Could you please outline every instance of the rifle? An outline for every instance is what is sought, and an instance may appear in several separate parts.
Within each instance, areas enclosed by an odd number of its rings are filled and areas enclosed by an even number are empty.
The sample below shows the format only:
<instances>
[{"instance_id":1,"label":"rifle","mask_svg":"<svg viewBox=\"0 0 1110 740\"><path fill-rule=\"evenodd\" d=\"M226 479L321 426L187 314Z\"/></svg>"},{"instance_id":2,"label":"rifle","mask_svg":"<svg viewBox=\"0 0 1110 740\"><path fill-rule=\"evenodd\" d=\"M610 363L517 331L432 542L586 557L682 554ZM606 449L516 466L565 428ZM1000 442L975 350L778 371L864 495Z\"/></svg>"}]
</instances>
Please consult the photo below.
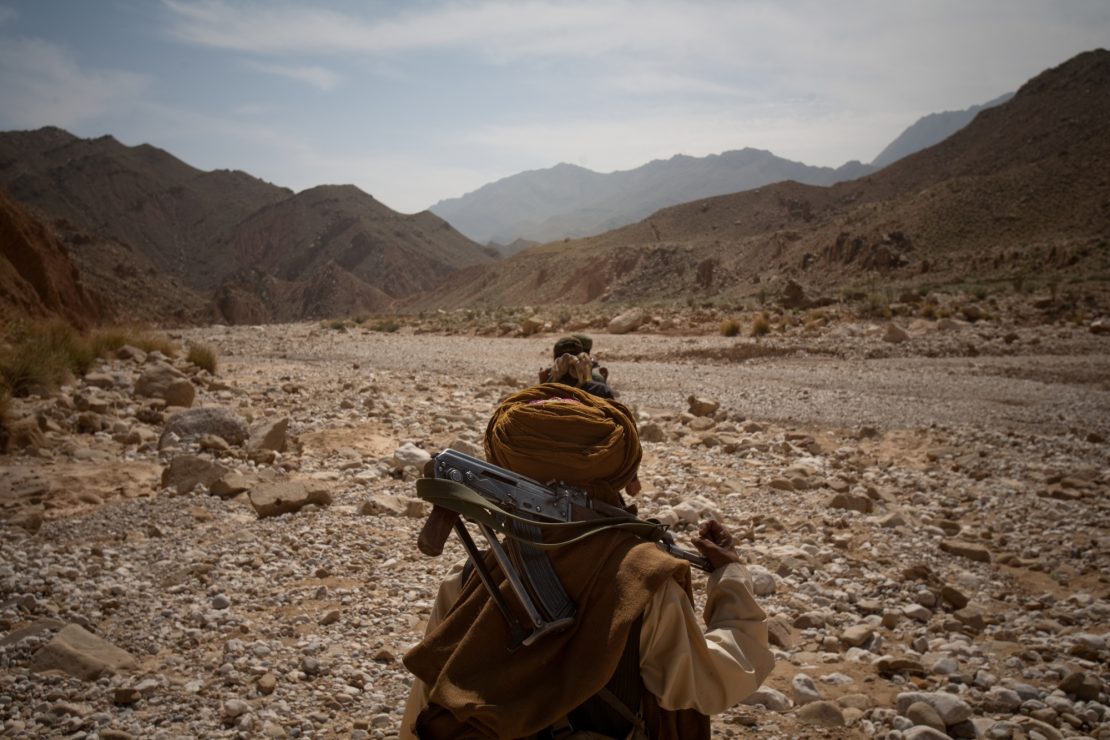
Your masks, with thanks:
<instances>
[{"instance_id":1,"label":"rifle","mask_svg":"<svg viewBox=\"0 0 1110 740\"><path fill-rule=\"evenodd\" d=\"M639 519L623 509L592 500L584 489L559 482L547 485L449 448L433 458L425 470L425 477L417 481L417 496L434 504L418 538L418 549L428 556L439 556L452 530L459 536L472 566L509 625L513 649L573 625L576 608L564 590L545 551L609 530L623 530L658 544L669 553L707 572L714 570L707 559L697 553L677 547L665 525L656 521ZM490 553L531 622L531 631L525 631L501 592L463 520L475 523L490 547ZM505 546L499 541L496 532L507 536Z\"/></svg>"}]
</instances>

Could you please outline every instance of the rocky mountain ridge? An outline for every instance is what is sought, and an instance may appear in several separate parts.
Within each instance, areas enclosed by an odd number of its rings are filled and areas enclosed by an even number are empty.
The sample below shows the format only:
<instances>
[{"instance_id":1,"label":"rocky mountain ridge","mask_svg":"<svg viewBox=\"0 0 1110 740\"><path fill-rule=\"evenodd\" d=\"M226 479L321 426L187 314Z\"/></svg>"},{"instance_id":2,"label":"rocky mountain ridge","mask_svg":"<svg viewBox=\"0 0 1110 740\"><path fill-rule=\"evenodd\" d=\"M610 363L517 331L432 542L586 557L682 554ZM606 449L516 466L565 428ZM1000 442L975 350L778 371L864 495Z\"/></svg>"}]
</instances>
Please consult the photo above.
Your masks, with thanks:
<instances>
[{"instance_id":1,"label":"rocky mountain ridge","mask_svg":"<svg viewBox=\"0 0 1110 740\"><path fill-rule=\"evenodd\" d=\"M420 306L473 306L566 303L597 301L739 300L779 289L787 280L802 284L811 295L868 289L878 281L888 291L972 280L1040 281L1095 278L1110 272L1107 243L1110 238L1110 179L1105 175L1110 158L1110 52L1098 50L1083 54L1030 80L1009 102L981 112L971 124L939 144L909 156L872 175L824 188L791 181L667 208L638 223L594 237L534 247L484 270L475 270L417 301Z\"/></svg>"},{"instance_id":2,"label":"rocky mountain ridge","mask_svg":"<svg viewBox=\"0 0 1110 740\"><path fill-rule=\"evenodd\" d=\"M815 167L781 158L766 151L748 148L701 157L677 155L666 160L655 160L634 169L603 174L565 163L550 168L517 174L487 185L461 197L441 201L429 208L475 241L510 243L519 240L542 242L595 235L633 222L663 207L710 196L741 191L784 180L795 180L823 186L869 173L870 167L854 161L837 168Z\"/></svg>"},{"instance_id":3,"label":"rocky mountain ridge","mask_svg":"<svg viewBox=\"0 0 1110 740\"><path fill-rule=\"evenodd\" d=\"M159 296L179 295L183 304L162 314L163 304L153 300L142 318L178 320L266 321L380 311L458 269L494 261L488 253L429 212L409 216L397 213L352 186L321 186L296 194L238 171L199 171L149 144L127 148L109 136L86 141L54 127L41 130L0 133L0 183L14 198L46 213L57 231L69 234L76 262L98 275L149 275L163 283Z\"/></svg>"}]
</instances>

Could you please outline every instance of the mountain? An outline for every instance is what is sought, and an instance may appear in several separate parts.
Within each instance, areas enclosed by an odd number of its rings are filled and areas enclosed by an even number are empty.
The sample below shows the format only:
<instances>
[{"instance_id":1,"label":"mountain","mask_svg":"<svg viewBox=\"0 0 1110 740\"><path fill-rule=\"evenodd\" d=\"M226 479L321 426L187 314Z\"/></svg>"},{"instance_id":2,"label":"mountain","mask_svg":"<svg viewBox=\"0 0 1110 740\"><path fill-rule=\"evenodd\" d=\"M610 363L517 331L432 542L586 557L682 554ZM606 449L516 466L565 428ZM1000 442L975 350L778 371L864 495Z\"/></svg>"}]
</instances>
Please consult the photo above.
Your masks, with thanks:
<instances>
[{"instance_id":1,"label":"mountain","mask_svg":"<svg viewBox=\"0 0 1110 740\"><path fill-rule=\"evenodd\" d=\"M239 171L201 171L150 145L127 147L109 136L84 140L55 127L36 130L0 133L0 183L15 198L49 215L61 230L73 232L75 262L110 283L112 273L162 278L156 294L167 300L157 318L187 321L197 313L196 298L209 303L215 319L236 320L220 306L251 307L240 314L259 321L330 316L341 310L355 312L379 310L464 267L491 263L495 258L433 214L400 215L353 186L322 186L297 194ZM128 294L124 302L131 305L136 295Z\"/></svg>"},{"instance_id":2,"label":"mountain","mask_svg":"<svg viewBox=\"0 0 1110 740\"><path fill-rule=\"evenodd\" d=\"M906 156L939 143L967 125L980 111L1000 105L1011 99L1014 93L1007 93L983 104L958 111L948 111L926 115L918 120L904 131L893 141L872 161L870 166L876 169L880 169Z\"/></svg>"},{"instance_id":3,"label":"mountain","mask_svg":"<svg viewBox=\"0 0 1110 740\"><path fill-rule=\"evenodd\" d=\"M485 269L470 269L417 302L421 306L482 306L609 301L678 300L701 296L744 297L779 288L788 278L803 283L812 294L880 282L885 287L996 278L1107 275L1110 264L1110 52L1095 49L1030 79L1007 103L981 111L969 125L938 144L904 158L871 175L826 187L786 182L666 208L637 223L593 237L535 247Z\"/></svg>"},{"instance_id":4,"label":"mountain","mask_svg":"<svg viewBox=\"0 0 1110 740\"><path fill-rule=\"evenodd\" d=\"M55 317L83 326L107 318L108 312L99 297L82 283L66 249L46 225L31 212L0 190L0 314L6 317L50 318Z\"/></svg>"},{"instance_id":5,"label":"mountain","mask_svg":"<svg viewBox=\"0 0 1110 740\"><path fill-rule=\"evenodd\" d=\"M768 151L745 149L700 158L678 155L668 160L656 160L635 169L602 174L575 165L561 164L551 168L525 172L494 182L462 197L440 201L429 209L475 241L508 243L521 239L539 242L593 235L631 223L665 206L711 196L745 190L784 180L826 185L870 173L870 167L853 161L836 169L810 166L777 157Z\"/></svg>"}]
</instances>

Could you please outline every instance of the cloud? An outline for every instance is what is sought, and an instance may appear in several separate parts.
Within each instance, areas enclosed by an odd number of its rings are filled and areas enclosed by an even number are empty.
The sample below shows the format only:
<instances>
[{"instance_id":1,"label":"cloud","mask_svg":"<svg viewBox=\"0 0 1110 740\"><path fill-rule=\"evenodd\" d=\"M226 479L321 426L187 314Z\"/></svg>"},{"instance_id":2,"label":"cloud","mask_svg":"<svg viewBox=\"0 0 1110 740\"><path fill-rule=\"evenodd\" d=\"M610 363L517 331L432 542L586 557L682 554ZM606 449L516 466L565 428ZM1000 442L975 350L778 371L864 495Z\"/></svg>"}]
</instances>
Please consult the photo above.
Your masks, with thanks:
<instances>
[{"instance_id":1,"label":"cloud","mask_svg":"<svg viewBox=\"0 0 1110 740\"><path fill-rule=\"evenodd\" d=\"M150 83L149 77L128 71L91 69L80 66L69 51L60 46L36 39L8 38L0 41L0 99L4 100L0 120L8 127L35 127L45 125L71 127L80 122L98 117L135 102Z\"/></svg>"},{"instance_id":2,"label":"cloud","mask_svg":"<svg viewBox=\"0 0 1110 740\"><path fill-rule=\"evenodd\" d=\"M16 9L9 6L0 5L0 25L8 21L16 19L18 16L18 12Z\"/></svg>"},{"instance_id":3,"label":"cloud","mask_svg":"<svg viewBox=\"0 0 1110 740\"><path fill-rule=\"evenodd\" d=\"M293 66L253 62L249 65L255 69L265 73L287 78L296 81L306 83L324 92L332 89L339 83L339 77L329 69L318 66Z\"/></svg>"}]
</instances>

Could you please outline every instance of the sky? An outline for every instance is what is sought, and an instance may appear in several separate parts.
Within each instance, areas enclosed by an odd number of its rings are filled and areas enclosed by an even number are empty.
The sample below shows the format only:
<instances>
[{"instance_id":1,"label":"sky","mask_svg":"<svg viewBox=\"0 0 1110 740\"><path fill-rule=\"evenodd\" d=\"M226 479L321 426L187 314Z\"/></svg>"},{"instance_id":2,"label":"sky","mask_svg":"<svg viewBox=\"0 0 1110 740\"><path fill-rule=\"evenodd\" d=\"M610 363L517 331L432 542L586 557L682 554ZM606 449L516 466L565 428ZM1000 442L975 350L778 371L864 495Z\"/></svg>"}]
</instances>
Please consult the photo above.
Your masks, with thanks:
<instances>
[{"instance_id":1,"label":"sky","mask_svg":"<svg viewBox=\"0 0 1110 740\"><path fill-rule=\"evenodd\" d=\"M515 0L337 0L326 2L264 0L0 0L0 131L58 126L84 138L110 134L126 144L152 143L200 169L237 169L298 191L322 184L353 183L392 208L409 214L522 171L572 163L600 172L624 170L679 154L702 156L750 146L811 165L836 167L849 160L869 161L921 115L985 103L1082 51L1110 46L1110 3L1105 0Z\"/></svg>"}]
</instances>

